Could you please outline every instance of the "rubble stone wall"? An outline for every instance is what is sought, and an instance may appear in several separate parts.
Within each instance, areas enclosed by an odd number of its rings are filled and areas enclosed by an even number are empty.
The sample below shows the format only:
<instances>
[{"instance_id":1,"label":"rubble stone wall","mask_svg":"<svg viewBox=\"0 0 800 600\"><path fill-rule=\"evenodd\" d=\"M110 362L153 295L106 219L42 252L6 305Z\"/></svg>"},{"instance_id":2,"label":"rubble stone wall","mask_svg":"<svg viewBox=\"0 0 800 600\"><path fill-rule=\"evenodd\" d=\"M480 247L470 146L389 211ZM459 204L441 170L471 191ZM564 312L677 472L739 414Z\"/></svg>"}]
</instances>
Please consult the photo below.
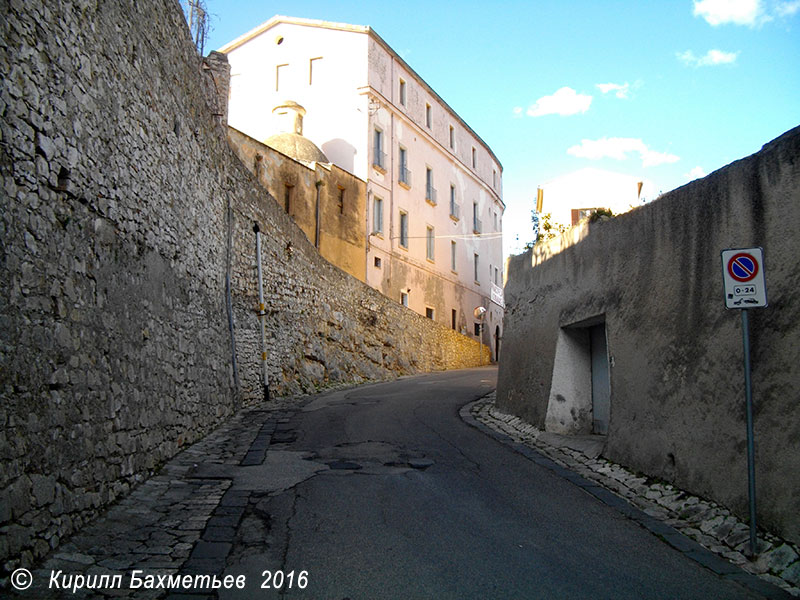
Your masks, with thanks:
<instances>
[{"instance_id":1,"label":"rubble stone wall","mask_svg":"<svg viewBox=\"0 0 800 600\"><path fill-rule=\"evenodd\" d=\"M724 505L746 518L748 502L741 311L725 309L720 251L727 248L764 247L769 307L749 310L755 426L757 503L759 524L797 543L800 537L800 390L800 300L800 236L800 128L795 128L764 146L762 150L629 213L577 230L508 261L504 348L498 379L497 405L545 429L549 412L567 421L571 413L562 406L591 406L591 399L572 398L566 386L556 389L556 376L572 368L573 378L588 377L588 326L605 323L610 369L610 424L605 455L614 461ZM584 331L587 357L584 367L559 359L559 340L576 338Z\"/></svg>"},{"instance_id":2,"label":"rubble stone wall","mask_svg":"<svg viewBox=\"0 0 800 600\"><path fill-rule=\"evenodd\" d=\"M31 564L185 446L206 434L245 402L259 397L260 340L254 310L256 303L254 222L263 231L270 374L275 395L314 390L323 385L378 379L421 370L469 366L479 360L478 344L404 309L327 263L229 149L212 79L195 51L178 2L153 0L131 2L4 0L0 5L0 200L0 572Z\"/></svg>"}]
</instances>

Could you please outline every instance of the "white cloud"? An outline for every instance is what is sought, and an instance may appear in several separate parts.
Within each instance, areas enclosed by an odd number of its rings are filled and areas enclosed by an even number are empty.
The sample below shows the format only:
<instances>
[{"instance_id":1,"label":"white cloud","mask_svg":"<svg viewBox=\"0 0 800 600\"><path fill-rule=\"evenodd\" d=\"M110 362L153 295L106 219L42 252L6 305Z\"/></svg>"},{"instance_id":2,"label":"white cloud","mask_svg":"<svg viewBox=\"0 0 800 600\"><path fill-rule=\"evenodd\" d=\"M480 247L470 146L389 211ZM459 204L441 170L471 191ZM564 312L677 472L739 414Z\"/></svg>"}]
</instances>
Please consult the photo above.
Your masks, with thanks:
<instances>
[{"instance_id":1,"label":"white cloud","mask_svg":"<svg viewBox=\"0 0 800 600\"><path fill-rule=\"evenodd\" d=\"M605 83L607 84L596 84L596 86L604 95L610 92L615 92L616 97L622 99L626 99L629 97L630 85L627 81L625 84Z\"/></svg>"},{"instance_id":2,"label":"white cloud","mask_svg":"<svg viewBox=\"0 0 800 600\"><path fill-rule=\"evenodd\" d=\"M693 15L703 17L711 26L717 26L729 23L753 27L771 19L764 12L762 0L694 0Z\"/></svg>"},{"instance_id":3,"label":"white cloud","mask_svg":"<svg viewBox=\"0 0 800 600\"><path fill-rule=\"evenodd\" d=\"M592 101L592 96L577 93L574 89L567 87L562 87L553 94L549 96L545 96L539 99L532 105L526 111L529 116L536 117L552 114L557 114L563 116L585 113L589 108Z\"/></svg>"},{"instance_id":4,"label":"white cloud","mask_svg":"<svg viewBox=\"0 0 800 600\"><path fill-rule=\"evenodd\" d=\"M700 165L693 168L685 175L689 180L693 180L705 177L707 174Z\"/></svg>"},{"instance_id":5,"label":"white cloud","mask_svg":"<svg viewBox=\"0 0 800 600\"><path fill-rule=\"evenodd\" d=\"M604 137L596 140L583 139L579 145L572 146L567 150L568 154L581 158L596 160L603 158L611 158L617 160L626 160L629 153L639 153L643 167L655 166L667 163L673 163L679 160L678 156L672 154L651 150L640 138L608 138Z\"/></svg>"},{"instance_id":6,"label":"white cloud","mask_svg":"<svg viewBox=\"0 0 800 600\"><path fill-rule=\"evenodd\" d=\"M786 1L780 2L776 5L775 10L777 14L781 17L790 17L796 14L800 11L800 0L793 0L791 1Z\"/></svg>"},{"instance_id":7,"label":"white cloud","mask_svg":"<svg viewBox=\"0 0 800 600\"><path fill-rule=\"evenodd\" d=\"M711 49L702 57L698 57L690 50L683 52L676 53L677 58L689 66L697 67L708 66L715 66L725 64L733 64L737 59L739 52L727 52L716 49Z\"/></svg>"}]
</instances>

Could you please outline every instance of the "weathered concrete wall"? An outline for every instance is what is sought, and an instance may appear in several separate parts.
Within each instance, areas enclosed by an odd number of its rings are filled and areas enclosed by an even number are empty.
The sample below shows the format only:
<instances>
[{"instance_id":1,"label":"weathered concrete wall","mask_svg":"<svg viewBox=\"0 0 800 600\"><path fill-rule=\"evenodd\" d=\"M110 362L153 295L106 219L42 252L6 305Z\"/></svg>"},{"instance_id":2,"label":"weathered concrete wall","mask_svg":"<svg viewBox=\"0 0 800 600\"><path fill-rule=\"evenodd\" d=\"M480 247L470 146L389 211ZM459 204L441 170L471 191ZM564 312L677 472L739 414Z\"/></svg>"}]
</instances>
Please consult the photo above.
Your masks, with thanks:
<instances>
[{"instance_id":1,"label":"weathered concrete wall","mask_svg":"<svg viewBox=\"0 0 800 600\"><path fill-rule=\"evenodd\" d=\"M468 365L477 361L477 344L402 308L327 263L230 150L220 120L213 82L194 50L178 3L154 0L103 3L90 0L60 3L30 1L2 3L0 22L0 133L1 217L0 221L0 557L3 572L33 562L181 448L207 433L259 388L254 359L256 353L254 222L266 233L264 252L269 314L270 366L277 393L420 370ZM226 279L231 280L240 390L236 388L231 334L226 303Z\"/></svg>"},{"instance_id":2,"label":"weathered concrete wall","mask_svg":"<svg viewBox=\"0 0 800 600\"><path fill-rule=\"evenodd\" d=\"M729 506L740 515L747 515L747 482L741 324L740 312L724 309L720 252L724 248L759 246L764 247L770 307L750 311L755 419L758 512L761 524L800 542L800 369L800 302L796 299L800 283L800 127L767 144L762 151L670 193L659 200L620 217L593 226L509 260L504 347L499 373L498 405L544 428L549 402L576 402L580 399L550 397L555 368L557 340L563 328L605 320L610 366L611 414L606 455L613 460Z\"/></svg>"}]
</instances>

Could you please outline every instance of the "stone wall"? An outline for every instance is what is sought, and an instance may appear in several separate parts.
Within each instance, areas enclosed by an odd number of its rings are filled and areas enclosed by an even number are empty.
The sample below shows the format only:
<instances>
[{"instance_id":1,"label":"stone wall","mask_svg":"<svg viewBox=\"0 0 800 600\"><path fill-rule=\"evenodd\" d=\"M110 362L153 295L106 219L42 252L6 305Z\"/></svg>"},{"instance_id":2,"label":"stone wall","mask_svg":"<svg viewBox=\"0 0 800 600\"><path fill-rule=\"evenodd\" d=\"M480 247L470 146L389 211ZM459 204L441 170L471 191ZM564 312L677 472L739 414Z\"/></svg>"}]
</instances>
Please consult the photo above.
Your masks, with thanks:
<instances>
[{"instance_id":1,"label":"stone wall","mask_svg":"<svg viewBox=\"0 0 800 600\"><path fill-rule=\"evenodd\" d=\"M219 114L213 79L193 48L179 4L171 1L105 2L86 0L59 3L32 0L3 2L0 23L0 166L2 209L0 236L0 554L3 572L35 561L181 449L205 434L258 393L255 272L253 224L257 221L265 235L264 258L268 298L269 364L276 394L308 390L333 382L353 382L427 369L467 366L477 362L478 344L402 308L327 263L231 152Z\"/></svg>"},{"instance_id":2,"label":"stone wall","mask_svg":"<svg viewBox=\"0 0 800 600\"><path fill-rule=\"evenodd\" d=\"M317 196L320 203L320 237L318 249L323 257L360 280L366 280L366 182L335 165L315 163L307 165L288 156L230 127L228 127L228 139L234 151L244 164L285 210L286 187L290 187L289 212L295 222L304 232L311 243L315 243L317 218Z\"/></svg>"},{"instance_id":3,"label":"stone wall","mask_svg":"<svg viewBox=\"0 0 800 600\"><path fill-rule=\"evenodd\" d=\"M759 523L794 541L800 541L800 391L800 303L797 298L800 280L800 127L767 144L759 153L734 163L630 213L580 229L508 261L504 350L499 372L498 405L542 428L555 424L585 434L592 423L579 409L593 404L575 396L591 386L575 384L589 377L589 361L576 356L574 346L584 346L588 358L589 326L605 323L610 369L610 426L605 454L610 459L730 507L740 516L748 515L741 311L724 309L720 251L726 248L763 246L770 307L750 311Z\"/></svg>"}]
</instances>

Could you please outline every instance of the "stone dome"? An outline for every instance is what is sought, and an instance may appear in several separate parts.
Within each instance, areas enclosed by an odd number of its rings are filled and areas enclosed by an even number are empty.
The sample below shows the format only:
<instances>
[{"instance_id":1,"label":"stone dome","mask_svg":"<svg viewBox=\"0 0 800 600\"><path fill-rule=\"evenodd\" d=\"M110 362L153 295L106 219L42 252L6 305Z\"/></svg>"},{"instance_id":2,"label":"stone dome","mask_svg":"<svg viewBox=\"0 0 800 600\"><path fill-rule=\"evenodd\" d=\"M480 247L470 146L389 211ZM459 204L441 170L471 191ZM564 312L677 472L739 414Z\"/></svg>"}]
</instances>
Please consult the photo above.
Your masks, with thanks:
<instances>
[{"instance_id":1,"label":"stone dome","mask_svg":"<svg viewBox=\"0 0 800 600\"><path fill-rule=\"evenodd\" d=\"M296 160L307 162L319 162L326 163L330 162L323 152L312 142L303 136L303 118L306 112L301 105L291 100L287 100L275 107L272 112L279 133L274 134L264 141L266 145Z\"/></svg>"},{"instance_id":2,"label":"stone dome","mask_svg":"<svg viewBox=\"0 0 800 600\"><path fill-rule=\"evenodd\" d=\"M328 163L330 162L323 152L312 142L308 139L301 135L296 133L280 133L271 136L264 141L266 145L294 159L307 162L315 162Z\"/></svg>"}]
</instances>

